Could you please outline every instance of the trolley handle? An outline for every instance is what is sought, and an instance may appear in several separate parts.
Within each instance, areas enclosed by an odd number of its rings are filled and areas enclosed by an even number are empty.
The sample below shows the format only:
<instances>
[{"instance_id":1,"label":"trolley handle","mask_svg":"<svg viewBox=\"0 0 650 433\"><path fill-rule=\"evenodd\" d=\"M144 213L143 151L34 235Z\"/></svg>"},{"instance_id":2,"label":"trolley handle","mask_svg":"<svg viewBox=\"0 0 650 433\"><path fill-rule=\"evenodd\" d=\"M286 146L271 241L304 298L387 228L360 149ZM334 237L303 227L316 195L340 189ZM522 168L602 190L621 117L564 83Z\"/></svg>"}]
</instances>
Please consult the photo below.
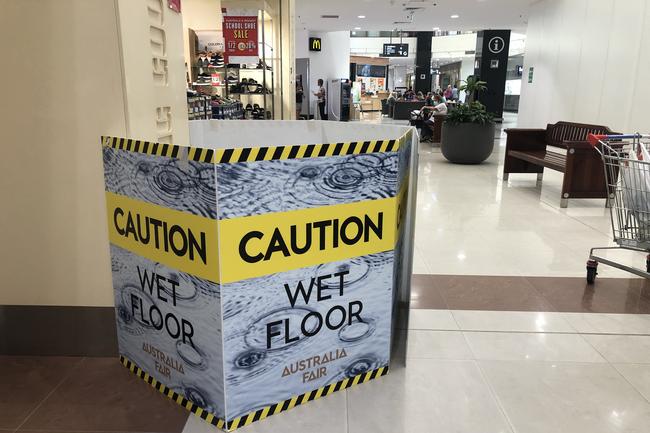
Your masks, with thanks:
<instances>
[{"instance_id":1,"label":"trolley handle","mask_svg":"<svg viewBox=\"0 0 650 433\"><path fill-rule=\"evenodd\" d=\"M645 138L650 138L650 135L634 134L617 134L611 135L597 134L593 134L589 133L587 139L587 140L591 145L595 147L600 141L605 140L620 140L624 139Z\"/></svg>"}]
</instances>

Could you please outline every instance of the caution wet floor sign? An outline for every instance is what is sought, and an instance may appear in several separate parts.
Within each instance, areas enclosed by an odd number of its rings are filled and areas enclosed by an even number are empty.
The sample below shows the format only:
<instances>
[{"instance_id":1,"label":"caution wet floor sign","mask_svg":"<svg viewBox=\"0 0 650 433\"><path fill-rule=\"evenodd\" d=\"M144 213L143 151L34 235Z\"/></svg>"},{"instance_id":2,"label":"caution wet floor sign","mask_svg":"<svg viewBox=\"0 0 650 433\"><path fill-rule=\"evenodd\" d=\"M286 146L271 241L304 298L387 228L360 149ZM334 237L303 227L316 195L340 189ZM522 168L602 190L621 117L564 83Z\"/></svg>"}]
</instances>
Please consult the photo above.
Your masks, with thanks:
<instances>
[{"instance_id":1,"label":"caution wet floor sign","mask_svg":"<svg viewBox=\"0 0 650 433\"><path fill-rule=\"evenodd\" d=\"M211 424L229 431L331 393L384 375L388 372L395 288L402 278L405 249L404 210L409 197L409 174L415 154L410 129L397 127L383 139L339 141L325 144L249 146L228 148L188 147L112 137L102 138L108 225L120 355L123 363L146 382Z\"/></svg>"}]
</instances>

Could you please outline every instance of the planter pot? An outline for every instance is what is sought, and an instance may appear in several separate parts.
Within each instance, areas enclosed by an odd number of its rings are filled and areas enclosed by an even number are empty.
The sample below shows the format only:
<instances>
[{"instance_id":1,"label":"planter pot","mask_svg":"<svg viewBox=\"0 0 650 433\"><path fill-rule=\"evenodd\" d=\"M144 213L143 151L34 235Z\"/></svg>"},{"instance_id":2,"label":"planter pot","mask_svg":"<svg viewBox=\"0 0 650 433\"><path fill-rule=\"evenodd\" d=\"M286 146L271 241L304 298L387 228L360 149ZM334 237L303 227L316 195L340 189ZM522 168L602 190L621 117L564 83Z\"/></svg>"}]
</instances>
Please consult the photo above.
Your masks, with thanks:
<instances>
[{"instance_id":1,"label":"planter pot","mask_svg":"<svg viewBox=\"0 0 650 433\"><path fill-rule=\"evenodd\" d=\"M443 125L441 148L443 156L452 163L467 164L478 164L486 160L493 152L495 124L482 125L471 123L465 123L452 125L446 122Z\"/></svg>"}]
</instances>

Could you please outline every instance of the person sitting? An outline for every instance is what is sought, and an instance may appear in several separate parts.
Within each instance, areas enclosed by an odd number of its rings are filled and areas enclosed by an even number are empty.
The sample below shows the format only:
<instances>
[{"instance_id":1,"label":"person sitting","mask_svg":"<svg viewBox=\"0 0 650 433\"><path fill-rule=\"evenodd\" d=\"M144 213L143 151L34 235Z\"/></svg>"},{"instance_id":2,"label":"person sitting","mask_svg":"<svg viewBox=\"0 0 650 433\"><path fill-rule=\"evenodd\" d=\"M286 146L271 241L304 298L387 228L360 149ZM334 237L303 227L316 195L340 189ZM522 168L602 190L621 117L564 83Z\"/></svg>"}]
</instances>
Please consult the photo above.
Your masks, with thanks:
<instances>
[{"instance_id":1,"label":"person sitting","mask_svg":"<svg viewBox=\"0 0 650 433\"><path fill-rule=\"evenodd\" d=\"M388 114L391 118L392 117L395 104L397 100L397 99L394 92L390 92L388 97L386 103L388 107Z\"/></svg>"},{"instance_id":2,"label":"person sitting","mask_svg":"<svg viewBox=\"0 0 650 433\"><path fill-rule=\"evenodd\" d=\"M425 99L425 105L430 106L432 106L434 101L433 100L433 94L432 92L428 92Z\"/></svg>"},{"instance_id":3,"label":"person sitting","mask_svg":"<svg viewBox=\"0 0 650 433\"><path fill-rule=\"evenodd\" d=\"M424 130L422 134L424 138L421 140L426 142L426 139L432 137L432 133L434 129L434 114L447 114L448 110L445 103L440 95L434 95L434 104L430 106L426 106L422 107L422 111L430 113L427 119L423 123L423 130L426 126L429 130L429 134L424 134Z\"/></svg>"},{"instance_id":4,"label":"person sitting","mask_svg":"<svg viewBox=\"0 0 650 433\"><path fill-rule=\"evenodd\" d=\"M424 96L422 92L423 91L418 91L417 93L417 97L416 97L418 101L422 101L425 100Z\"/></svg>"}]
</instances>

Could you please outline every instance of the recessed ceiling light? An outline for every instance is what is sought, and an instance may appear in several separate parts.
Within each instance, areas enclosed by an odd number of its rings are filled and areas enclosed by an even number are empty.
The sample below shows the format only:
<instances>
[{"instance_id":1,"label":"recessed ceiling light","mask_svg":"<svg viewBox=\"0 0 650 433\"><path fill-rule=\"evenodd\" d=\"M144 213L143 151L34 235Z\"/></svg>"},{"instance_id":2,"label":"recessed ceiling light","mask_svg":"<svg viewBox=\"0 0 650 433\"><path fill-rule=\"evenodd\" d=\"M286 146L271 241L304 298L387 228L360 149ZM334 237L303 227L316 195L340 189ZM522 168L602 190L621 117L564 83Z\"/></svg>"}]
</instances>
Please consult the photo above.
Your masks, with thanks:
<instances>
[{"instance_id":1,"label":"recessed ceiling light","mask_svg":"<svg viewBox=\"0 0 650 433\"><path fill-rule=\"evenodd\" d=\"M434 26L433 31L439 31L440 29L440 27L435 27Z\"/></svg>"},{"instance_id":2,"label":"recessed ceiling light","mask_svg":"<svg viewBox=\"0 0 650 433\"><path fill-rule=\"evenodd\" d=\"M454 14L450 16L450 18L455 19L459 18L459 15L458 14Z\"/></svg>"},{"instance_id":3,"label":"recessed ceiling light","mask_svg":"<svg viewBox=\"0 0 650 433\"><path fill-rule=\"evenodd\" d=\"M367 18L366 17L365 15L359 15L358 18L363 19Z\"/></svg>"},{"instance_id":4,"label":"recessed ceiling light","mask_svg":"<svg viewBox=\"0 0 650 433\"><path fill-rule=\"evenodd\" d=\"M357 30L361 30L361 27L356 27L353 29Z\"/></svg>"}]
</instances>

